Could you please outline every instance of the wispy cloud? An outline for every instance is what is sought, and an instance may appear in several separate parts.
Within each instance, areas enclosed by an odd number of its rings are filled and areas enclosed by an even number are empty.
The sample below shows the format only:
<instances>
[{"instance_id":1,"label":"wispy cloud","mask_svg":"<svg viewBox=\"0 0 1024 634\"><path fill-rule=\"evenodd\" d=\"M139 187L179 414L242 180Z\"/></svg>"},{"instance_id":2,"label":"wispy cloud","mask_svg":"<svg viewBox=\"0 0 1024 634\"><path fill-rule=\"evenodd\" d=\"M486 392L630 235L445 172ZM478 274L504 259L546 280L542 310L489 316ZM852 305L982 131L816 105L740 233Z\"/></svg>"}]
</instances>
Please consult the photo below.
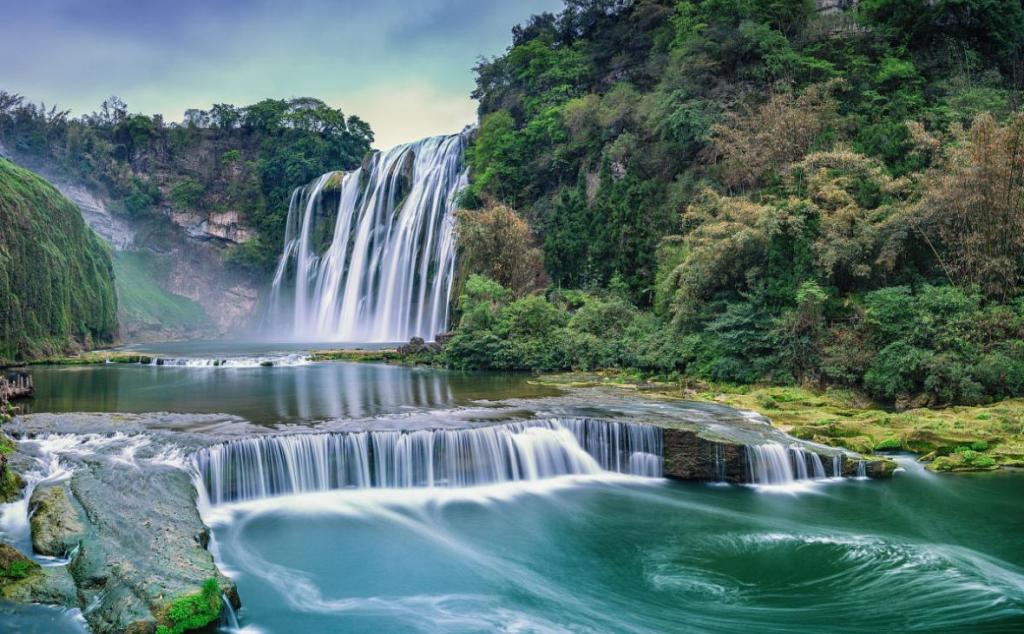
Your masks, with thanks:
<instances>
[{"instance_id":1,"label":"wispy cloud","mask_svg":"<svg viewBox=\"0 0 1024 634\"><path fill-rule=\"evenodd\" d=\"M164 114L170 121L180 119L185 109L223 102L244 105L266 97L315 96L371 122L381 147L437 133L456 131L473 121L475 107L469 97L473 84L472 67L479 56L497 54L509 44L511 26L536 12L559 9L561 0L372 0L304 0L300 2L184 0L171 4L133 0L37 0L6 7L0 29L0 88L72 109L75 114L91 112L111 93L123 97L133 111Z\"/></svg>"}]
</instances>

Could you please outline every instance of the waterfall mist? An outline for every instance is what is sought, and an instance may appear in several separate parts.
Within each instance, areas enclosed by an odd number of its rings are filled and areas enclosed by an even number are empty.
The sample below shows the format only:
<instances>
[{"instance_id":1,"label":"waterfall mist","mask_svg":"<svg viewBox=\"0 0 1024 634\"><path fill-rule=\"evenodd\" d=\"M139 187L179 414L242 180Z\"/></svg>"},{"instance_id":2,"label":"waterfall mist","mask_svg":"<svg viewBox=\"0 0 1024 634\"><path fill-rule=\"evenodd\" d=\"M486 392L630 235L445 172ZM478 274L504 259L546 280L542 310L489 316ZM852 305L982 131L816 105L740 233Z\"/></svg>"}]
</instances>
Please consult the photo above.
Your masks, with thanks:
<instances>
[{"instance_id":1,"label":"waterfall mist","mask_svg":"<svg viewBox=\"0 0 1024 634\"><path fill-rule=\"evenodd\" d=\"M265 332L305 341L398 342L417 336L430 340L448 327L449 303L455 259L454 213L456 197L468 180L462 157L467 139L464 134L434 137L372 154L361 168L349 173L331 172L294 191L288 213L284 246L273 280L264 328Z\"/></svg>"}]
</instances>

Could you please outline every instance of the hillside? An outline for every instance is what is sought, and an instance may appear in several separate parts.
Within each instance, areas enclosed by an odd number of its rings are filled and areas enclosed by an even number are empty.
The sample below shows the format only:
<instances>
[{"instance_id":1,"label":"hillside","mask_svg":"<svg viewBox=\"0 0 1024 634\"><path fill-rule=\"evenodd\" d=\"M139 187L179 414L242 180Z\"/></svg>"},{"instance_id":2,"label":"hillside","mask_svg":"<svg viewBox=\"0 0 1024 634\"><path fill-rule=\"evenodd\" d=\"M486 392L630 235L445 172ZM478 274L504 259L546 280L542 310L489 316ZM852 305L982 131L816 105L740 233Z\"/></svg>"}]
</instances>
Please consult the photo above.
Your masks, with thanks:
<instances>
[{"instance_id":1,"label":"hillside","mask_svg":"<svg viewBox=\"0 0 1024 634\"><path fill-rule=\"evenodd\" d=\"M560 14L539 14L515 29L507 52L476 67L481 126L468 156L472 179L460 220L463 272L462 320L446 350L445 362L459 367L537 370L619 368L691 380L851 387L895 405L973 403L1024 394L1024 116L1020 110L1024 14L1019 0L821 2L724 0L570 1ZM537 282L541 268L551 283Z\"/></svg>"},{"instance_id":2,"label":"hillside","mask_svg":"<svg viewBox=\"0 0 1024 634\"><path fill-rule=\"evenodd\" d=\"M0 258L0 363L9 363L113 341L117 325L117 308L110 251L84 222L77 207L42 179L4 159L0 160Z\"/></svg>"},{"instance_id":3,"label":"hillside","mask_svg":"<svg viewBox=\"0 0 1024 634\"><path fill-rule=\"evenodd\" d=\"M245 327L255 314L259 291L283 244L284 223L291 191L327 170L355 168L369 150L372 134L365 123L315 99L266 100L244 107L218 103L209 111L189 110L183 123L166 123L161 116L130 113L126 104L115 96L105 101L97 112L71 119L69 112L32 103L19 95L0 91L0 152L7 152L12 160L39 173L79 206L85 219L119 255L115 263L145 291L121 288L128 296L122 311L122 336L128 341L218 337Z\"/></svg>"}]
</instances>

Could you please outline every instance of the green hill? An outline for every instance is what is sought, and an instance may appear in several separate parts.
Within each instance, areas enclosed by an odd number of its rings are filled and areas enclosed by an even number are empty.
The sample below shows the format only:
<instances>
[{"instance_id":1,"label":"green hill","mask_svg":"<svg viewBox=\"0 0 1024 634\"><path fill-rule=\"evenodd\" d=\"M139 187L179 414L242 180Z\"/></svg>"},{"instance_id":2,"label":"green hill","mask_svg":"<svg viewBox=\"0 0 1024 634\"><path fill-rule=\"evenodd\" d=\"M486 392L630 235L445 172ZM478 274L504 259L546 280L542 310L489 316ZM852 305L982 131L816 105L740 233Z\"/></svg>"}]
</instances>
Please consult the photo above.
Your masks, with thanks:
<instances>
[{"instance_id":1,"label":"green hill","mask_svg":"<svg viewBox=\"0 0 1024 634\"><path fill-rule=\"evenodd\" d=\"M77 208L40 177L5 160L0 160L0 363L10 363L113 340L117 324L117 306L110 251L84 222Z\"/></svg>"}]
</instances>

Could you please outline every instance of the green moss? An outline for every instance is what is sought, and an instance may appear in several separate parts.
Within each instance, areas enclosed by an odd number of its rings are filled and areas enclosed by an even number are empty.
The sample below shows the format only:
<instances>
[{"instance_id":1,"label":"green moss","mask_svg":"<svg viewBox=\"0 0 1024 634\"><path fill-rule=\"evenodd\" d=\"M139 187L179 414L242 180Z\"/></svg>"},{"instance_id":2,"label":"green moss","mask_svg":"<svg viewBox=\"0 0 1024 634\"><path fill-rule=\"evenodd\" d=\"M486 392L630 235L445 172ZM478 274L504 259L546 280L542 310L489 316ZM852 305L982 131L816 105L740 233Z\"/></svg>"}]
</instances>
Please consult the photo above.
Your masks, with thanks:
<instances>
[{"instance_id":1,"label":"green moss","mask_svg":"<svg viewBox=\"0 0 1024 634\"><path fill-rule=\"evenodd\" d=\"M209 578L203 583L201 592L176 599L167 609L165 617L157 629L157 634L180 634L205 627L219 618L221 611L221 592L216 578Z\"/></svg>"},{"instance_id":2,"label":"green moss","mask_svg":"<svg viewBox=\"0 0 1024 634\"><path fill-rule=\"evenodd\" d=\"M339 349L337 350L325 350L313 351L310 356L310 361L351 361L368 362L395 361L400 358L396 350L390 349L371 350L359 349Z\"/></svg>"},{"instance_id":3,"label":"green moss","mask_svg":"<svg viewBox=\"0 0 1024 634\"><path fill-rule=\"evenodd\" d=\"M39 570L41 566L27 558L18 551L8 544L0 542L0 586L4 585L8 582L12 582L27 578L34 572Z\"/></svg>"},{"instance_id":4,"label":"green moss","mask_svg":"<svg viewBox=\"0 0 1024 634\"><path fill-rule=\"evenodd\" d=\"M117 324L112 265L109 249L85 224L78 209L44 180L6 160L0 160L0 308L0 363L22 361L113 339Z\"/></svg>"},{"instance_id":5,"label":"green moss","mask_svg":"<svg viewBox=\"0 0 1024 634\"><path fill-rule=\"evenodd\" d=\"M683 381L644 385L616 383L612 379L626 376L621 373L599 373L544 374L533 382L561 386L612 386L636 389L665 396L689 400L713 402L741 409L756 411L770 418L775 426L799 438L869 454L875 451L905 449L924 455L926 460L935 460L930 469L944 471L967 471L988 470L1002 466L1024 467L1024 399L1010 399L989 405L953 407L938 409L921 408L897 413L885 410L861 394L848 389L831 389L820 391L791 387L744 386L741 390L730 384L694 384Z\"/></svg>"},{"instance_id":6,"label":"green moss","mask_svg":"<svg viewBox=\"0 0 1024 634\"><path fill-rule=\"evenodd\" d=\"M28 576L33 569L31 562L23 561L15 561L8 567L0 570L0 576L9 579L22 579Z\"/></svg>"}]
</instances>

